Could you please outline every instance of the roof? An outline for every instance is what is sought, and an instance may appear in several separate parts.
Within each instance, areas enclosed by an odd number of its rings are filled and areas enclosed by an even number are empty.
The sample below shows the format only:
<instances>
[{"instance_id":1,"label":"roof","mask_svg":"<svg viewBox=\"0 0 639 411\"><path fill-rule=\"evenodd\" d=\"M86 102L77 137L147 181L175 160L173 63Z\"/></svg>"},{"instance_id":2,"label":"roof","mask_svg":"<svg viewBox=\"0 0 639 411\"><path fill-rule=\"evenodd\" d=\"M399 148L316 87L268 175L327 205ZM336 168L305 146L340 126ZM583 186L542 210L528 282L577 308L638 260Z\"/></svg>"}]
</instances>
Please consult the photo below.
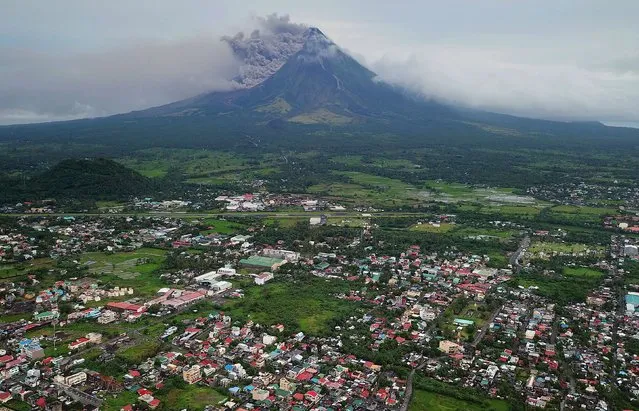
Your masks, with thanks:
<instances>
[{"instance_id":1,"label":"roof","mask_svg":"<svg viewBox=\"0 0 639 411\"><path fill-rule=\"evenodd\" d=\"M269 268L276 264L280 264L286 260L279 258L275 258L260 256L251 256L247 258L240 260L240 264L247 265L263 267L267 267Z\"/></svg>"},{"instance_id":2,"label":"roof","mask_svg":"<svg viewBox=\"0 0 639 411\"><path fill-rule=\"evenodd\" d=\"M141 310L142 306L129 303L125 302L108 302L107 307L113 308L130 311L136 311Z\"/></svg>"}]
</instances>

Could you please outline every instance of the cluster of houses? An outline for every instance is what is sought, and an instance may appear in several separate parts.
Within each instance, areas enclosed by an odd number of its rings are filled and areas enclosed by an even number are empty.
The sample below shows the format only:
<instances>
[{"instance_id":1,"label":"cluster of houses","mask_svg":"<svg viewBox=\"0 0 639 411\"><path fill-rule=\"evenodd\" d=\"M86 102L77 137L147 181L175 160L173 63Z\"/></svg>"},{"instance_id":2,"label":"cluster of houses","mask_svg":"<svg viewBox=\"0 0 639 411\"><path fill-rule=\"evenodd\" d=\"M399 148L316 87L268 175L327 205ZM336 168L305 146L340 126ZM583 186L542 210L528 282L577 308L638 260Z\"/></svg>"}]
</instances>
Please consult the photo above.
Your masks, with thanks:
<instances>
[{"instance_id":1,"label":"cluster of houses","mask_svg":"<svg viewBox=\"0 0 639 411\"><path fill-rule=\"evenodd\" d=\"M125 388L138 394L138 402L122 408L131 410L143 401L153 409L159 404L149 402L154 390L168 380L178 378L190 385L206 386L223 394L219 403L210 405L224 409L287 409L294 410L322 408L345 409L393 409L400 403L405 393L406 382L380 366L340 351L337 338L310 337L300 333L289 334L282 325L266 327L250 322L239 325L222 312L212 312L206 317L196 319L194 325L187 327L183 334L172 340L178 349L168 352L162 352L142 363L124 375ZM382 373L386 382L382 385L378 383Z\"/></svg>"}]
</instances>

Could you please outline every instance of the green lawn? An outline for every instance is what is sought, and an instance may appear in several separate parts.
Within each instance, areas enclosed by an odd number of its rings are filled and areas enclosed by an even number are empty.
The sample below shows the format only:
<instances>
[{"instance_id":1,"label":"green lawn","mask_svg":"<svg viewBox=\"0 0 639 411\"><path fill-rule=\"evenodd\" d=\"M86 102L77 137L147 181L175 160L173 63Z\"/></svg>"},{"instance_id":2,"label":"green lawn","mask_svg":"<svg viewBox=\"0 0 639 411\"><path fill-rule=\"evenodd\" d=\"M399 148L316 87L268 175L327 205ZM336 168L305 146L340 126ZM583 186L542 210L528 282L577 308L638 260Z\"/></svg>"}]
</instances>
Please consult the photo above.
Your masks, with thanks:
<instances>
[{"instance_id":1,"label":"green lawn","mask_svg":"<svg viewBox=\"0 0 639 411\"><path fill-rule=\"evenodd\" d=\"M598 270L585 267L565 267L563 270L563 274L569 277L584 277L599 278L603 276L602 272Z\"/></svg>"},{"instance_id":2,"label":"green lawn","mask_svg":"<svg viewBox=\"0 0 639 411\"><path fill-rule=\"evenodd\" d=\"M459 399L428 391L418 390L414 391L409 408L410 411L497 411L509 411L509 406L507 402L500 400L485 400L485 404L476 403Z\"/></svg>"}]
</instances>

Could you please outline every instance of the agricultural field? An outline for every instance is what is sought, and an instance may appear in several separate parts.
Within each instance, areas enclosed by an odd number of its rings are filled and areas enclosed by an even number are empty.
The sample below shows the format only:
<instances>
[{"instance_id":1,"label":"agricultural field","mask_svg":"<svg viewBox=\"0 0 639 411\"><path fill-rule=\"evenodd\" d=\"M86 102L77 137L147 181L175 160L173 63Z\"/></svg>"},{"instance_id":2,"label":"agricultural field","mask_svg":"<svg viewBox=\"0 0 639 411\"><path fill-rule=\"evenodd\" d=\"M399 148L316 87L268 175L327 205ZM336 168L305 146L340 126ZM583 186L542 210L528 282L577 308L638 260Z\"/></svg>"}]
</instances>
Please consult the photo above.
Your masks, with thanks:
<instances>
[{"instance_id":1,"label":"agricultural field","mask_svg":"<svg viewBox=\"0 0 639 411\"><path fill-rule=\"evenodd\" d=\"M91 274L97 274L101 275L108 274L116 276L125 279L135 278L141 274L147 274L159 269L166 253L164 250L148 248L142 248L133 252L112 253L92 252L86 253L82 255L80 262L86 266Z\"/></svg>"},{"instance_id":2,"label":"agricultural field","mask_svg":"<svg viewBox=\"0 0 639 411\"><path fill-rule=\"evenodd\" d=\"M13 264L0 264L0 282L15 280L16 277L22 277L42 269L50 269L55 265L55 261L49 258L38 258L33 260L25 262Z\"/></svg>"}]
</instances>

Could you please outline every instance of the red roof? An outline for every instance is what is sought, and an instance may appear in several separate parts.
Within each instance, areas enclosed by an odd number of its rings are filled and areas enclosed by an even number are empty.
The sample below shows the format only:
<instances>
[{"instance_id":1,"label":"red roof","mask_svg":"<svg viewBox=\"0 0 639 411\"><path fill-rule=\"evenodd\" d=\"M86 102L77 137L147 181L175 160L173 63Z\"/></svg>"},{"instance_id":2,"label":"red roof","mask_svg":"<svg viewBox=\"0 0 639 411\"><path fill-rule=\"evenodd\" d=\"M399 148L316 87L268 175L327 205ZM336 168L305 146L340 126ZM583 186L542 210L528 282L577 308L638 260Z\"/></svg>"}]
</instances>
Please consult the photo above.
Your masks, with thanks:
<instances>
[{"instance_id":1,"label":"red roof","mask_svg":"<svg viewBox=\"0 0 639 411\"><path fill-rule=\"evenodd\" d=\"M312 378L312 374L310 372L304 371L298 375L296 379L299 381L306 381L311 379Z\"/></svg>"},{"instance_id":2,"label":"red roof","mask_svg":"<svg viewBox=\"0 0 639 411\"><path fill-rule=\"evenodd\" d=\"M107 307L123 310L130 311L137 311L143 308L143 306L133 304L125 302L108 302Z\"/></svg>"},{"instance_id":3,"label":"red roof","mask_svg":"<svg viewBox=\"0 0 639 411\"><path fill-rule=\"evenodd\" d=\"M138 395L142 396L145 395L152 395L152 392L149 390L145 388L141 388L137 390Z\"/></svg>"},{"instance_id":4,"label":"red roof","mask_svg":"<svg viewBox=\"0 0 639 411\"><path fill-rule=\"evenodd\" d=\"M5 363L9 361L13 360L13 356L9 355L5 355L0 357L0 363Z\"/></svg>"}]
</instances>

